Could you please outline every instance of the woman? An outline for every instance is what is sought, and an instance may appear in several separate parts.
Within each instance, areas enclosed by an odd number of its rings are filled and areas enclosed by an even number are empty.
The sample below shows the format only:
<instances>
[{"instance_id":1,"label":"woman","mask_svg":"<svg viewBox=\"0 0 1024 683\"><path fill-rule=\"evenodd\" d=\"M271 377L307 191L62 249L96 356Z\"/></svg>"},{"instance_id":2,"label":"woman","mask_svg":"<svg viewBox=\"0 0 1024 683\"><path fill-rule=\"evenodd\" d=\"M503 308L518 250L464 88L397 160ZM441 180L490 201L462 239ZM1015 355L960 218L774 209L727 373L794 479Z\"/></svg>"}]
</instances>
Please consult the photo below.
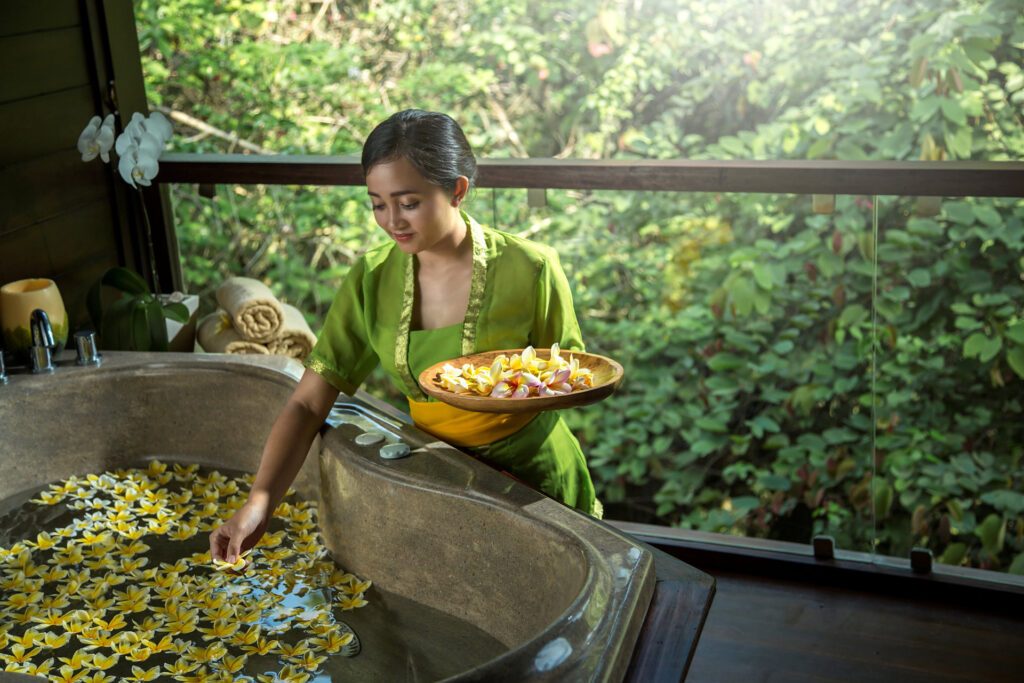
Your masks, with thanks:
<instances>
[{"instance_id":1,"label":"woman","mask_svg":"<svg viewBox=\"0 0 1024 683\"><path fill-rule=\"evenodd\" d=\"M298 471L316 433L323 424L339 392L352 394L379 362L396 385L409 399L410 413L417 426L443 440L466 449L561 502L597 516L601 515L580 445L557 414L493 414L464 411L427 398L415 380L423 369L437 362L477 351L558 345L565 350L584 350L566 277L553 250L499 231L485 229L460 209L476 175L476 160L461 128L447 115L408 109L394 115L376 127L363 146L362 164L375 219L392 240L367 252L353 265L334 301L298 386L272 427L247 503L210 535L212 557L233 562L240 552L256 543Z\"/></svg>"}]
</instances>

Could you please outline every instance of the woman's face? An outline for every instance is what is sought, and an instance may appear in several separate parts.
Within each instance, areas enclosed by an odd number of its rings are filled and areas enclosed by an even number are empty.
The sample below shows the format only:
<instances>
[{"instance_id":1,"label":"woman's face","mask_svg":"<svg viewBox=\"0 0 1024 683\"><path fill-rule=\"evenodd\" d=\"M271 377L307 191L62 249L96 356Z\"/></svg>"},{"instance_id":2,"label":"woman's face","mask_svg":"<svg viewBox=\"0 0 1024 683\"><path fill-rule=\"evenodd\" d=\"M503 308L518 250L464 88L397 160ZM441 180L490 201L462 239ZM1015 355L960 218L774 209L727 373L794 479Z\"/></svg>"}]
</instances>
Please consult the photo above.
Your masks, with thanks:
<instances>
[{"instance_id":1,"label":"woman's face","mask_svg":"<svg viewBox=\"0 0 1024 683\"><path fill-rule=\"evenodd\" d=\"M376 222L398 245L406 253L414 254L441 246L456 246L465 235L465 225L457 209L458 200L451 197L440 187L430 183L404 158L374 165L365 178Z\"/></svg>"}]
</instances>

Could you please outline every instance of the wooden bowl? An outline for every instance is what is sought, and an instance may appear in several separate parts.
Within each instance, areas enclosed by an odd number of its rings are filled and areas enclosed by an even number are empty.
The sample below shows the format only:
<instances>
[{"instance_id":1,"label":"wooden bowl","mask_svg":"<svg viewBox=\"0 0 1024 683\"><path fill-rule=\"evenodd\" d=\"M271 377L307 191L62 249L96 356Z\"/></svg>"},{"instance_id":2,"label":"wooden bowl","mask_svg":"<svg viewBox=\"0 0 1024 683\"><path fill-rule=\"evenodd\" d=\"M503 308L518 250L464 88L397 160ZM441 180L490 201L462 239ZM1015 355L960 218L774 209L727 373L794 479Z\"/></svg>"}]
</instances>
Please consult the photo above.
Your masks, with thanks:
<instances>
[{"instance_id":1,"label":"wooden bowl","mask_svg":"<svg viewBox=\"0 0 1024 683\"><path fill-rule=\"evenodd\" d=\"M460 367L468 363L476 367L490 366L496 357L503 354L510 357L515 354L522 354L523 348L482 352L436 363L422 372L418 379L421 388L430 396L455 407L470 411L496 413L516 413L563 409L587 405L600 401L613 393L622 381L623 369L619 363L607 357L582 352L562 350L559 355L567 360L570 354L578 360L581 367L592 370L594 386L559 396L532 396L524 398L495 398L470 394L458 394L444 388L439 381L443 367L447 364ZM550 349L536 349L537 357L546 360L550 358Z\"/></svg>"}]
</instances>

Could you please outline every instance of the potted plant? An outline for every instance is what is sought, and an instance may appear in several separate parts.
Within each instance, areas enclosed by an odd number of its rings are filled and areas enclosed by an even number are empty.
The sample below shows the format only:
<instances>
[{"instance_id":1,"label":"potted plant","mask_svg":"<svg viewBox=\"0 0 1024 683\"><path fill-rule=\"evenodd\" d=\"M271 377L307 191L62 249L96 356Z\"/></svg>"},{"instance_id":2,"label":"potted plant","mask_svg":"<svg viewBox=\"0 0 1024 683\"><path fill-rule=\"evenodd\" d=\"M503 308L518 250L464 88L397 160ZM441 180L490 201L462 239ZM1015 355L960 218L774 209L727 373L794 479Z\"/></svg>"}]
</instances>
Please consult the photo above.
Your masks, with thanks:
<instances>
[{"instance_id":1,"label":"potted plant","mask_svg":"<svg viewBox=\"0 0 1024 683\"><path fill-rule=\"evenodd\" d=\"M99 337L99 348L108 350L158 351L177 350L190 351L193 347L195 335L195 319L198 297L181 297L183 301L173 301L174 295L155 295L151 293L145 280L134 271L123 267L115 267L108 270L90 290L87 299L88 312ZM118 293L112 298L103 289L108 288ZM169 343L169 327L174 329L170 339L174 341L173 346Z\"/></svg>"}]
</instances>

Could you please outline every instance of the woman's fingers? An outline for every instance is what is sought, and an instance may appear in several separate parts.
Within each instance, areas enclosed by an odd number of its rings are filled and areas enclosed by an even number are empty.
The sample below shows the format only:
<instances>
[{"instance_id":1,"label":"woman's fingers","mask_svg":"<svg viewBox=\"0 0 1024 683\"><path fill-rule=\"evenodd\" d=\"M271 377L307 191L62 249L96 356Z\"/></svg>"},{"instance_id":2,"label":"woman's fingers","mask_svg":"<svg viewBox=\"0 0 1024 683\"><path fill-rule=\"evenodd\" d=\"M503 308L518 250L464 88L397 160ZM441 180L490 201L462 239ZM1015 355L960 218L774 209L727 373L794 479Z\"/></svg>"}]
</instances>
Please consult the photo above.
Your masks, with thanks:
<instances>
[{"instance_id":1,"label":"woman's fingers","mask_svg":"<svg viewBox=\"0 0 1024 683\"><path fill-rule=\"evenodd\" d=\"M230 534L227 530L225 525L221 525L214 530L210 536L210 551L212 559L224 560L231 539Z\"/></svg>"}]
</instances>

